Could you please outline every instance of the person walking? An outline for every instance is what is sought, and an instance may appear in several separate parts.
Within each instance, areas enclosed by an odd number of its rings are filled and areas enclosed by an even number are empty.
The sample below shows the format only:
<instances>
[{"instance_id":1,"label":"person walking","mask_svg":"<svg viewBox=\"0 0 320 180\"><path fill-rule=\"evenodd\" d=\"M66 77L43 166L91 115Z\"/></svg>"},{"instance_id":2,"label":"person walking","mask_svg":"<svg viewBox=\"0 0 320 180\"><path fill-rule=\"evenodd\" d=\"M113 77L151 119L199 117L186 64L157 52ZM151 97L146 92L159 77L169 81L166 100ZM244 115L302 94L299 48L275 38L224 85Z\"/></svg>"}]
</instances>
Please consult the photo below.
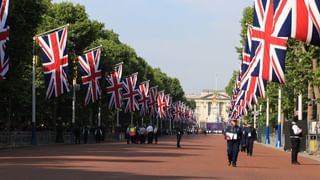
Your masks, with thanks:
<instances>
[{"instance_id":1,"label":"person walking","mask_svg":"<svg viewBox=\"0 0 320 180\"><path fill-rule=\"evenodd\" d=\"M236 121L235 119L231 121L231 125L228 126L225 131L225 138L227 141L227 149L228 162L229 167L231 165L234 167L236 167L239 150L240 141L241 137L241 129L237 124L237 119Z\"/></svg>"},{"instance_id":2,"label":"person walking","mask_svg":"<svg viewBox=\"0 0 320 180\"><path fill-rule=\"evenodd\" d=\"M102 131L100 127L98 126L96 129L94 135L95 133L95 137L96 143L100 143L102 136Z\"/></svg>"},{"instance_id":3,"label":"person walking","mask_svg":"<svg viewBox=\"0 0 320 180\"><path fill-rule=\"evenodd\" d=\"M89 132L89 130L87 126L85 126L85 129L84 127L83 132L84 144L87 144L88 140Z\"/></svg>"},{"instance_id":4,"label":"person walking","mask_svg":"<svg viewBox=\"0 0 320 180\"><path fill-rule=\"evenodd\" d=\"M159 143L158 142L158 130L157 126L155 126L154 130L153 134L154 132L154 136L155 144Z\"/></svg>"},{"instance_id":5,"label":"person walking","mask_svg":"<svg viewBox=\"0 0 320 180\"><path fill-rule=\"evenodd\" d=\"M298 154L300 150L300 143L302 136L303 131L302 130L297 124L298 116L294 116L293 119L292 124L290 130L291 149L291 163L294 165L300 165L300 163L298 161Z\"/></svg>"},{"instance_id":6,"label":"person walking","mask_svg":"<svg viewBox=\"0 0 320 180\"><path fill-rule=\"evenodd\" d=\"M148 125L146 132L147 130L148 144L152 144L153 142L153 131L154 131L152 126L150 123L149 126Z\"/></svg>"},{"instance_id":7,"label":"person walking","mask_svg":"<svg viewBox=\"0 0 320 180\"><path fill-rule=\"evenodd\" d=\"M246 141L246 151L248 156L252 156L253 152L254 141L256 140L257 136L257 134L255 129L250 123L246 129L245 137Z\"/></svg>"},{"instance_id":8,"label":"person walking","mask_svg":"<svg viewBox=\"0 0 320 180\"><path fill-rule=\"evenodd\" d=\"M126 136L127 144L130 144L130 126L128 126L126 130Z\"/></svg>"},{"instance_id":9,"label":"person walking","mask_svg":"<svg viewBox=\"0 0 320 180\"><path fill-rule=\"evenodd\" d=\"M241 135L241 139L240 144L241 148L241 152L245 152L247 147L247 144L246 139L247 141L246 136L246 132L247 126L245 123L241 129L242 134Z\"/></svg>"},{"instance_id":10,"label":"person walking","mask_svg":"<svg viewBox=\"0 0 320 180\"><path fill-rule=\"evenodd\" d=\"M144 124L140 129L140 144L145 144L146 138L146 129Z\"/></svg>"},{"instance_id":11,"label":"person walking","mask_svg":"<svg viewBox=\"0 0 320 180\"><path fill-rule=\"evenodd\" d=\"M183 131L180 127L179 124L176 128L177 143L177 148L181 148L180 143L183 133Z\"/></svg>"}]
</instances>

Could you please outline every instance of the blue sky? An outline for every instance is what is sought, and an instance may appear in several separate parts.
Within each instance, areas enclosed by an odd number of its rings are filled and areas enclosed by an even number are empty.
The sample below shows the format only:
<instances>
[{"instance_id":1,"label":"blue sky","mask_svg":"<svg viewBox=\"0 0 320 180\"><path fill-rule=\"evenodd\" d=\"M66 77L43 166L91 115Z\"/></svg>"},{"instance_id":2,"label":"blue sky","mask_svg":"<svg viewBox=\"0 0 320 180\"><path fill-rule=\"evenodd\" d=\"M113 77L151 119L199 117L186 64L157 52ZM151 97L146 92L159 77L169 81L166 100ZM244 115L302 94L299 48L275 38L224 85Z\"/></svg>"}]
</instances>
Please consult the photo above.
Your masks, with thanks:
<instances>
[{"instance_id":1,"label":"blue sky","mask_svg":"<svg viewBox=\"0 0 320 180\"><path fill-rule=\"evenodd\" d=\"M239 65L238 55L235 50L235 46L239 46L240 34L240 21L244 7L253 5L253 0L69 0L69 2L78 3L85 6L90 18L105 23L107 29L111 29L120 35L120 40L135 49L138 55L144 58L152 67L160 67L162 71L173 77L177 77L180 81L183 88L186 94L195 93L200 93L202 89L217 89L224 89L230 78L233 70L238 69ZM53 2L60 2L63 0L53 0Z\"/></svg>"}]
</instances>

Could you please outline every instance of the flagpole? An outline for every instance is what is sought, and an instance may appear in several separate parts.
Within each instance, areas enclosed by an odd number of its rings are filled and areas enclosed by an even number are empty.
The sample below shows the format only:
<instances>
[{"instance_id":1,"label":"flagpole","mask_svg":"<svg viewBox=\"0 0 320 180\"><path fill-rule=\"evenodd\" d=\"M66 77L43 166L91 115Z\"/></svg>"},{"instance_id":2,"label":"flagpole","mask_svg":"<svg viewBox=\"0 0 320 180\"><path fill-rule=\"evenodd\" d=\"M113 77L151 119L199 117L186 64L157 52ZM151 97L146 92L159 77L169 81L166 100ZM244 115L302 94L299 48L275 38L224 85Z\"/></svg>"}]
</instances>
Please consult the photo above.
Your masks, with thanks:
<instances>
[{"instance_id":1,"label":"flagpole","mask_svg":"<svg viewBox=\"0 0 320 180\"><path fill-rule=\"evenodd\" d=\"M73 89L72 104L72 125L74 128L75 120L75 110L76 94L76 82L77 70L75 64L76 60L72 61L74 62L74 66L73 71L74 69L73 85Z\"/></svg>"},{"instance_id":2,"label":"flagpole","mask_svg":"<svg viewBox=\"0 0 320 180\"><path fill-rule=\"evenodd\" d=\"M282 146L281 139L281 89L279 86L278 105L278 124L277 129L278 133L276 134L278 134L276 147L279 148L283 147Z\"/></svg>"},{"instance_id":3,"label":"flagpole","mask_svg":"<svg viewBox=\"0 0 320 180\"><path fill-rule=\"evenodd\" d=\"M61 26L47 31L39 34L35 35L36 37L51 33L51 32L55 31L59 29L61 29L65 27L67 27L71 24L68 24Z\"/></svg>"},{"instance_id":4,"label":"flagpole","mask_svg":"<svg viewBox=\"0 0 320 180\"><path fill-rule=\"evenodd\" d=\"M93 51L94 50L102 47L102 45L100 45L98 46L93 48L83 51L84 54L90 51Z\"/></svg>"},{"instance_id":5,"label":"flagpole","mask_svg":"<svg viewBox=\"0 0 320 180\"><path fill-rule=\"evenodd\" d=\"M102 126L101 125L101 100L99 101L98 114L98 127Z\"/></svg>"},{"instance_id":6,"label":"flagpole","mask_svg":"<svg viewBox=\"0 0 320 180\"><path fill-rule=\"evenodd\" d=\"M32 71L32 136L31 141L32 145L36 145L37 144L36 131L36 89L35 82L36 64L36 59L37 61L35 54L35 37L33 37L33 52Z\"/></svg>"},{"instance_id":7,"label":"flagpole","mask_svg":"<svg viewBox=\"0 0 320 180\"><path fill-rule=\"evenodd\" d=\"M131 112L131 126L133 126L133 112Z\"/></svg>"},{"instance_id":8,"label":"flagpole","mask_svg":"<svg viewBox=\"0 0 320 180\"><path fill-rule=\"evenodd\" d=\"M253 116L254 114L254 119L253 126L255 130L256 128L256 111L257 113L256 109L256 105L254 105L254 111Z\"/></svg>"},{"instance_id":9,"label":"flagpole","mask_svg":"<svg viewBox=\"0 0 320 180\"><path fill-rule=\"evenodd\" d=\"M298 97L298 120L302 120L303 116L302 118L302 108L303 110L302 105L302 94L300 93Z\"/></svg>"},{"instance_id":10,"label":"flagpole","mask_svg":"<svg viewBox=\"0 0 320 180\"><path fill-rule=\"evenodd\" d=\"M269 99L267 96L267 100L266 115L266 137L265 144L270 144L269 131Z\"/></svg>"},{"instance_id":11,"label":"flagpole","mask_svg":"<svg viewBox=\"0 0 320 180\"><path fill-rule=\"evenodd\" d=\"M119 109L117 107L116 113L117 111L116 118L116 126L119 127L120 126L119 121Z\"/></svg>"}]
</instances>

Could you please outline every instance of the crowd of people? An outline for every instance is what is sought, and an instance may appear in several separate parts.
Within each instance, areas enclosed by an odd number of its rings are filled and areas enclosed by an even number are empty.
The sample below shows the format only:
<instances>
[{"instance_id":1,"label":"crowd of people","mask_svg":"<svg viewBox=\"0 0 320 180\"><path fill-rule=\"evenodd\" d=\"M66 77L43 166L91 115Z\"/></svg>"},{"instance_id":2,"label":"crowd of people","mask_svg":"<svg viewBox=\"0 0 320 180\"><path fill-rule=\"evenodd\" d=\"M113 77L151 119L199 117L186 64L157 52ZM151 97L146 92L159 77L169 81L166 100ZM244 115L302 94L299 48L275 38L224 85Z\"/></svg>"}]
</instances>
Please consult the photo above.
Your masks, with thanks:
<instances>
[{"instance_id":1,"label":"crowd of people","mask_svg":"<svg viewBox=\"0 0 320 180\"><path fill-rule=\"evenodd\" d=\"M241 127L237 125L237 120L231 120L231 125L226 128L225 133L225 138L227 141L227 145L228 165L231 166L236 167L239 149L242 151L240 152L246 152L248 156L252 156L253 152L253 148L254 142L257 138L257 134L255 128L250 124L246 124Z\"/></svg>"},{"instance_id":2,"label":"crowd of people","mask_svg":"<svg viewBox=\"0 0 320 180\"><path fill-rule=\"evenodd\" d=\"M155 143L156 145L158 142L158 136L160 135L160 131L157 126L152 126L150 123L148 126L144 125L140 126L142 127L137 126L129 125L126 130L126 136L127 144L144 144L146 143L151 144Z\"/></svg>"},{"instance_id":3,"label":"crowd of people","mask_svg":"<svg viewBox=\"0 0 320 180\"><path fill-rule=\"evenodd\" d=\"M228 165L231 166L236 167L238 156L239 151L244 152L249 156L252 156L253 154L254 141L257 139L257 134L255 128L250 124L246 124L240 127L237 122L237 120L232 120L229 126L225 130L225 138L227 142L227 147ZM300 165L298 158L298 154L300 150L300 143L303 133L301 128L297 124L298 117L294 115L290 129L291 151L291 163L294 165Z\"/></svg>"}]
</instances>

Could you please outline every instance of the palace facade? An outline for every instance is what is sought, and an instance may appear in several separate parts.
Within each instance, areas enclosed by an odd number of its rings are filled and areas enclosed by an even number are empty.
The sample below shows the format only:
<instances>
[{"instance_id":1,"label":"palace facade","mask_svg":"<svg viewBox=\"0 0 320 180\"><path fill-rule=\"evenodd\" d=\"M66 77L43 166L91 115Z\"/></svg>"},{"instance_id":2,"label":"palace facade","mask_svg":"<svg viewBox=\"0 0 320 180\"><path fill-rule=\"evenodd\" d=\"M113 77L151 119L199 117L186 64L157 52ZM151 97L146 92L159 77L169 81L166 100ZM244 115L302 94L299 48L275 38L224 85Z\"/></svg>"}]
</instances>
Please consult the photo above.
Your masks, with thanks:
<instances>
[{"instance_id":1,"label":"palace facade","mask_svg":"<svg viewBox=\"0 0 320 180\"><path fill-rule=\"evenodd\" d=\"M185 96L190 100L194 100L196 103L196 108L195 112L197 116L198 126L201 128L207 128L207 124L226 122L228 119L228 110L230 106L231 100L231 98L224 92L226 91L216 90L204 90L199 94L192 94Z\"/></svg>"}]
</instances>

